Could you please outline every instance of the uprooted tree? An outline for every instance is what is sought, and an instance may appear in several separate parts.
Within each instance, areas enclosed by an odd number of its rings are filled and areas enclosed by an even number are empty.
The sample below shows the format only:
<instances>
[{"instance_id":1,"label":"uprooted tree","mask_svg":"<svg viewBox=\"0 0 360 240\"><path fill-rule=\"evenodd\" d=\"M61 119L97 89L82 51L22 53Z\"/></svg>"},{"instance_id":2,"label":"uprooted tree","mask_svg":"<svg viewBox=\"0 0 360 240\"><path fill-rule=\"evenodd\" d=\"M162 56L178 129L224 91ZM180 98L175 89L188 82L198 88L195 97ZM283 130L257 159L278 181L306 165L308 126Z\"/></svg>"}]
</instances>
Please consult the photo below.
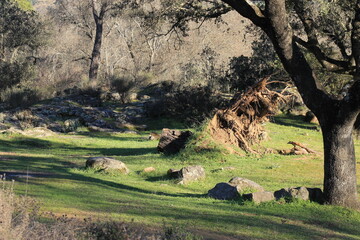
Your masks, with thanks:
<instances>
[{"instance_id":1,"label":"uprooted tree","mask_svg":"<svg viewBox=\"0 0 360 240\"><path fill-rule=\"evenodd\" d=\"M208 1L194 0L184 0L172 1L162 0L163 6L170 10L165 16L174 22L174 28L186 31L188 22L192 20L200 21L207 18L215 18L233 10L248 19L268 36L283 66L295 84L302 97L304 102L317 117L322 130L324 147L324 193L326 203L352 207L359 207L358 200L356 178L356 163L353 139L354 124L360 112L360 0L325 1L321 0L308 1L302 0L267 0L263 1L237 0ZM336 96L331 95L325 91L319 82L320 74L333 74L334 73L348 74L353 79L342 86L342 92ZM334 80L340 80L340 76L334 75ZM310 61L311 57L316 61ZM318 69L322 70L319 75Z\"/></svg>"},{"instance_id":2,"label":"uprooted tree","mask_svg":"<svg viewBox=\"0 0 360 240\"><path fill-rule=\"evenodd\" d=\"M218 110L215 115L209 123L208 128L212 137L217 140L225 144L229 144L237 146L249 153L257 153L250 146L258 142L263 138L265 130L262 126L262 123L266 122L269 116L276 114L279 102L286 101L282 95L282 94L268 89L266 86L272 82L268 82L270 77L266 77L241 94L236 94L230 106L225 109Z\"/></svg>"}]
</instances>

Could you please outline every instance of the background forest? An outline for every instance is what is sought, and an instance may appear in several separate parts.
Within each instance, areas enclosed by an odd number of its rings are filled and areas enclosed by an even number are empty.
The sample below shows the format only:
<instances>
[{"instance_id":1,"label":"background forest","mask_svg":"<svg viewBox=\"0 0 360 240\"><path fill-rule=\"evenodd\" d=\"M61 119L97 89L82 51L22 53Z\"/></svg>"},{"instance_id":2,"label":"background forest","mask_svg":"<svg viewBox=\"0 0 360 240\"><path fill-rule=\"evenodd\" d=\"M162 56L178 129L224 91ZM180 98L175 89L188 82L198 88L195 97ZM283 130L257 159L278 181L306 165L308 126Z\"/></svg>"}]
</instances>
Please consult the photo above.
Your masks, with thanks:
<instances>
[{"instance_id":1,"label":"background forest","mask_svg":"<svg viewBox=\"0 0 360 240\"><path fill-rule=\"evenodd\" d=\"M102 44L98 50L100 54L96 79L90 79L89 74L90 63L94 60L93 51L97 29L90 0L75 1L35 1L31 4L25 0L19 2L20 9L12 0L2 1L1 8L4 14L1 19L1 80L2 84L0 96L3 108L28 105L39 100L50 98L62 94L64 90L74 87L85 89L92 87L122 91L126 91L133 87L138 88L163 81L172 82L185 86L209 86L214 91L233 92L239 89L234 79L241 78L233 72L239 71L239 63L250 62L251 40L255 37L253 33L243 31L247 23L236 15L228 14L216 22L192 23L187 35L175 31L169 32L170 24L165 21L148 21L155 5L149 4L138 6L117 6L113 0L103 20ZM227 23L244 22L236 28L229 28ZM246 69L241 69L248 75L253 72L249 63ZM108 2L100 2L100 6L94 6L98 12ZM260 57L265 64L269 54ZM246 76L254 81L259 76ZM229 43L236 47L229 48Z\"/></svg>"}]
</instances>

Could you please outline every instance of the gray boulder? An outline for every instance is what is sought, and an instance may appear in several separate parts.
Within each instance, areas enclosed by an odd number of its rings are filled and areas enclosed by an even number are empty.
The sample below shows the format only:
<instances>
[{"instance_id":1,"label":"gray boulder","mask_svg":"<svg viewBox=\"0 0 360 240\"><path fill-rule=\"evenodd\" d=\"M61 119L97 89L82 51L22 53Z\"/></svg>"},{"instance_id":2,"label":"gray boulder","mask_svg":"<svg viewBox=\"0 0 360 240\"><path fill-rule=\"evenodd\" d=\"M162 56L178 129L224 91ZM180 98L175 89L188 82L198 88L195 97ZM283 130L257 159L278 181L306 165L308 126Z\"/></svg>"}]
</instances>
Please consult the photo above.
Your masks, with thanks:
<instances>
[{"instance_id":1,"label":"gray boulder","mask_svg":"<svg viewBox=\"0 0 360 240\"><path fill-rule=\"evenodd\" d=\"M249 191L252 192L261 192L265 191L264 188L255 182L251 181L251 180L239 177L234 177L228 182L233 186L235 186L240 193L243 192Z\"/></svg>"},{"instance_id":2,"label":"gray boulder","mask_svg":"<svg viewBox=\"0 0 360 240\"><path fill-rule=\"evenodd\" d=\"M205 171L203 167L201 166L187 166L189 167L185 167L179 170L171 169L169 169L167 173L170 178L178 179L178 183L181 184L186 184L190 182L200 180L205 179Z\"/></svg>"},{"instance_id":3,"label":"gray boulder","mask_svg":"<svg viewBox=\"0 0 360 240\"><path fill-rule=\"evenodd\" d=\"M185 183L193 181L205 179L205 171L203 167L201 166L187 166L189 167L185 167L180 170L182 178L183 183Z\"/></svg>"},{"instance_id":4,"label":"gray boulder","mask_svg":"<svg viewBox=\"0 0 360 240\"><path fill-rule=\"evenodd\" d=\"M237 198L239 198L240 195L236 187L228 183L218 183L214 188L208 191L208 195L209 197L221 200L233 200Z\"/></svg>"},{"instance_id":5,"label":"gray boulder","mask_svg":"<svg viewBox=\"0 0 360 240\"><path fill-rule=\"evenodd\" d=\"M238 177L234 177L228 182L230 183L219 183L212 189L208 191L208 196L216 199L225 200L231 200L235 199L239 197L241 193L246 192L263 192L264 190L265 189L258 184L248 179Z\"/></svg>"},{"instance_id":6,"label":"gray boulder","mask_svg":"<svg viewBox=\"0 0 360 240\"><path fill-rule=\"evenodd\" d=\"M262 192L256 192L248 194L243 194L243 198L246 200L249 200L254 202L257 203L265 202L275 200L274 192L264 191Z\"/></svg>"},{"instance_id":7,"label":"gray boulder","mask_svg":"<svg viewBox=\"0 0 360 240\"><path fill-rule=\"evenodd\" d=\"M108 170L112 171L116 171L127 174L130 172L126 165L122 162L109 157L89 157L86 162L86 166L87 168L91 168L108 171Z\"/></svg>"}]
</instances>

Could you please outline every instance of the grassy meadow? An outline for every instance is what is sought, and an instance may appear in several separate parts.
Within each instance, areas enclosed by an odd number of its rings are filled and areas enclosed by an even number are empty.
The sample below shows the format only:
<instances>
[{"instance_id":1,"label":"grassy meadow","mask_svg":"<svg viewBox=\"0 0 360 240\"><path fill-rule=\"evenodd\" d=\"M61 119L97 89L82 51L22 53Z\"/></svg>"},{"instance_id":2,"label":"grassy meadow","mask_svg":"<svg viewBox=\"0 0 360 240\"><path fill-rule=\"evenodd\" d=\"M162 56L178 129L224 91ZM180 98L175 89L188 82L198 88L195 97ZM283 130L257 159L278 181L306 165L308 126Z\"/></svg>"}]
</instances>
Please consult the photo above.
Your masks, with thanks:
<instances>
[{"instance_id":1,"label":"grassy meadow","mask_svg":"<svg viewBox=\"0 0 360 240\"><path fill-rule=\"evenodd\" d=\"M290 149L289 141L298 141L319 153L314 155L284 156L277 154L254 155L238 154L226 154L217 145L213 150L204 147L198 142L192 141L183 152L174 156L165 156L156 152L157 141L145 140L150 131L160 132L162 127L168 127L172 124L162 122L151 124L151 130L139 134L118 134L83 132L72 134L63 134L46 137L29 137L13 134L0 136L0 172L28 172L28 177L15 178L15 191L19 194L27 194L40 202L42 211L82 218L88 217L137 223L152 228L160 228L164 224L181 226L202 236L206 239L360 239L360 213L353 210L303 201L287 203L282 201L265 203L257 205L249 202L213 200L206 196L207 191L220 182L227 182L233 177L237 176L247 178L256 182L271 191L293 186L322 187L323 175L322 144L321 133L311 128L315 125L303 123L299 117L281 115L273 118L266 126L270 138L261 144L265 147L276 149ZM132 172L127 175L98 172L84 168L88 156L107 156L123 161ZM179 186L165 176L168 168L180 168L189 165L202 165L206 171L206 180ZM355 143L359 172L360 168L360 140ZM147 167L154 167L157 171L149 173L141 171ZM225 167L233 167L233 170L220 170ZM34 173L43 174L33 177ZM360 174L357 180L360 184Z\"/></svg>"}]
</instances>

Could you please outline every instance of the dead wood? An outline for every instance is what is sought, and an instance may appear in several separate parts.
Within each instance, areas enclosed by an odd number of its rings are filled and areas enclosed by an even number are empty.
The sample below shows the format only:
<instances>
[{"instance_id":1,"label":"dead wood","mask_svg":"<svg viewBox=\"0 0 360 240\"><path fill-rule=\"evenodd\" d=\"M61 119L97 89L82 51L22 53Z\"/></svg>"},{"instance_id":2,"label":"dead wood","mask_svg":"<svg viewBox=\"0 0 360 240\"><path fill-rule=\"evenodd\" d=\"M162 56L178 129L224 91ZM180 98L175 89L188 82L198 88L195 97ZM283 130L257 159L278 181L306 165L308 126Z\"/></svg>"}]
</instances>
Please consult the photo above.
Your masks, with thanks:
<instances>
[{"instance_id":1,"label":"dead wood","mask_svg":"<svg viewBox=\"0 0 360 240\"><path fill-rule=\"evenodd\" d=\"M236 94L233 99L232 103L227 109L218 110L208 126L209 131L214 140L219 141L225 144L235 145L247 152L252 153L257 153L250 146L256 143L259 143L265 131L262 125L264 122L268 121L268 117L277 113L278 103L285 100L282 94L268 89L267 86L269 83L270 76L263 79L242 94Z\"/></svg>"},{"instance_id":2,"label":"dead wood","mask_svg":"<svg viewBox=\"0 0 360 240\"><path fill-rule=\"evenodd\" d=\"M293 148L297 148L304 149L307 153L311 154L315 154L317 152L313 150L309 148L308 148L302 144L297 142L289 141L288 144L291 144L295 147Z\"/></svg>"},{"instance_id":3,"label":"dead wood","mask_svg":"<svg viewBox=\"0 0 360 240\"><path fill-rule=\"evenodd\" d=\"M292 149L280 150L278 152L279 154L286 155L301 155L312 154L316 154L317 152L309 148L298 142L289 141L288 144L294 145Z\"/></svg>"}]
</instances>

